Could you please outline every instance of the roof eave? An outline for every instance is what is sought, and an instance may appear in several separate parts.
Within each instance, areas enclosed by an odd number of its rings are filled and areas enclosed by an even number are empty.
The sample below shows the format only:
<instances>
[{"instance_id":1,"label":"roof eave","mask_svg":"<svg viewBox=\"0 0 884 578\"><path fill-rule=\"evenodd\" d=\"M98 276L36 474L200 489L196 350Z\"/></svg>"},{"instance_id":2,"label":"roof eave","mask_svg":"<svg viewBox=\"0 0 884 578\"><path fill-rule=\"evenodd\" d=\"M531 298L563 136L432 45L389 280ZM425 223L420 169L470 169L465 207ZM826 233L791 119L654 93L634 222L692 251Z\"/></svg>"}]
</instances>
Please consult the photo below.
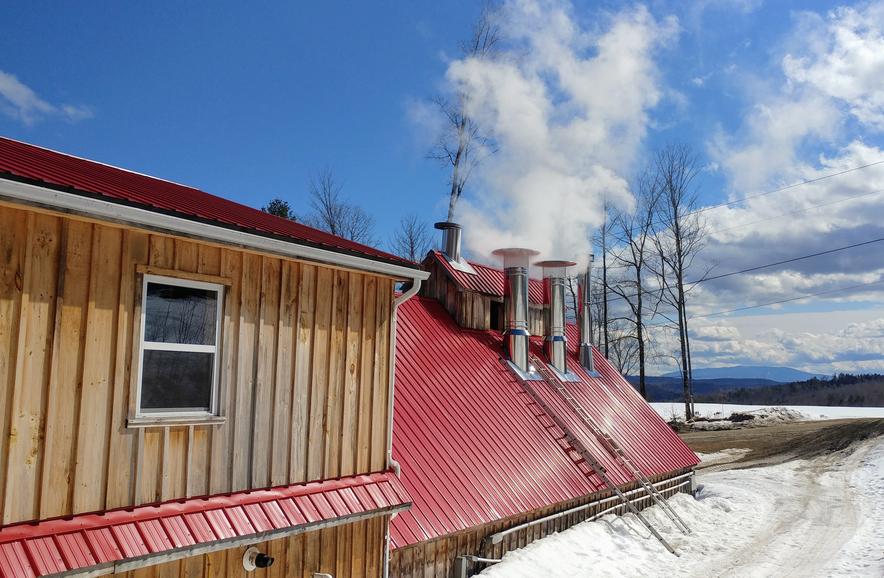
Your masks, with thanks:
<instances>
[{"instance_id":1,"label":"roof eave","mask_svg":"<svg viewBox=\"0 0 884 578\"><path fill-rule=\"evenodd\" d=\"M266 235L234 229L215 224L98 198L81 193L55 189L43 184L34 184L10 179L4 174L0 179L0 200L4 200L82 216L160 231L284 256L387 276L400 280L411 279L426 280L429 276L429 272L406 266L344 252L335 251Z\"/></svg>"}]
</instances>

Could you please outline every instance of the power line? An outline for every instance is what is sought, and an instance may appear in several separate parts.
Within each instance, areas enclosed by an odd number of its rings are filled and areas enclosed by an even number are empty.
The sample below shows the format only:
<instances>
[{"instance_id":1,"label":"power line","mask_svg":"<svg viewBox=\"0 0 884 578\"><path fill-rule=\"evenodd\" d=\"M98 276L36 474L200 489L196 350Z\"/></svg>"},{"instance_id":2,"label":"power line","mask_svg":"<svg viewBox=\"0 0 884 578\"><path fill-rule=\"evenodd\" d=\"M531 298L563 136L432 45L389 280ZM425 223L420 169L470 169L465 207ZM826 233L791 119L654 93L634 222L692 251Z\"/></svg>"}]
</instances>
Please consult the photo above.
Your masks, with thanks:
<instances>
[{"instance_id":1,"label":"power line","mask_svg":"<svg viewBox=\"0 0 884 578\"><path fill-rule=\"evenodd\" d=\"M698 284L719 279L772 267L808 259L868 245L884 241L884 237L848 245L828 250L779 261L727 273L715 276L703 278L689 283L692 287Z\"/></svg>"},{"instance_id":2,"label":"power line","mask_svg":"<svg viewBox=\"0 0 884 578\"><path fill-rule=\"evenodd\" d=\"M772 267L791 263L860 247L884 241L884 237L880 237L872 240L856 243L828 250L800 256L788 259L756 266L709 277L702 278L688 283L690 289L699 284L728 277L760 270ZM629 300L638 296L639 292L629 296L615 295L609 298L608 302L619 300ZM644 290L639 293L642 295L649 295L662 292L665 288L658 288L650 290Z\"/></svg>"},{"instance_id":3,"label":"power line","mask_svg":"<svg viewBox=\"0 0 884 578\"><path fill-rule=\"evenodd\" d=\"M697 214L723 207L736 205L750 199L761 197L792 189L793 188L815 183L832 178L878 165L884 164L884 159L859 166L853 167L837 172L828 174L798 182L765 192L745 196L739 199L701 208L695 211L687 213L686 216Z\"/></svg>"},{"instance_id":4,"label":"power line","mask_svg":"<svg viewBox=\"0 0 884 578\"><path fill-rule=\"evenodd\" d=\"M870 163L853 167L836 172L797 182L775 189L755 194L746 195L738 199L704 207L685 213L683 218L698 214L704 213L715 209L739 204L751 199L762 197L781 192L802 186L815 183L846 174L879 165L884 164L884 159ZM661 220L656 220L651 222L651 226L655 225L666 224ZM630 233L636 233L635 229L630 229ZM612 249L607 252L611 253Z\"/></svg>"},{"instance_id":5,"label":"power line","mask_svg":"<svg viewBox=\"0 0 884 578\"><path fill-rule=\"evenodd\" d=\"M872 191L857 195L850 196L833 201L812 205L799 209L789 211L754 221L743 223L727 228L710 231L710 233L720 233L742 228L748 226L777 219L785 216L798 214L822 207L830 206L882 193L884 189L879 189Z\"/></svg>"},{"instance_id":6,"label":"power line","mask_svg":"<svg viewBox=\"0 0 884 578\"><path fill-rule=\"evenodd\" d=\"M713 317L726 314L773 306L819 296L849 291L856 289L875 285L884 284L884 279L880 279L875 281L811 293L765 303L748 306L744 306L732 309L697 315L690 316L689 319L695 319ZM659 327L671 325L671 321L666 323L659 323L645 324L645 327Z\"/></svg>"}]
</instances>

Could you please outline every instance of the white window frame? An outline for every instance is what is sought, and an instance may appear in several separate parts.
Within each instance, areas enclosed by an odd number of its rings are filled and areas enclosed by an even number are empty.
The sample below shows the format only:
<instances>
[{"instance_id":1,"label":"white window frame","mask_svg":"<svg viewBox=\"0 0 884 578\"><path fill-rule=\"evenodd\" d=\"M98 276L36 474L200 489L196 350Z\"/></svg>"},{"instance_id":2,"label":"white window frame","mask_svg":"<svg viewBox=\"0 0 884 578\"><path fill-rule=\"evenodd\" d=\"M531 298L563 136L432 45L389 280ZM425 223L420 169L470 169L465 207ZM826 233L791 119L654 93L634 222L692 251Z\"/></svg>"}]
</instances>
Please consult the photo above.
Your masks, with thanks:
<instances>
[{"instance_id":1,"label":"white window frame","mask_svg":"<svg viewBox=\"0 0 884 578\"><path fill-rule=\"evenodd\" d=\"M224 285L181 278L149 274L144 274L142 282L142 294L139 343L139 360L136 392L135 419L192 418L211 418L219 415L218 409L220 360L221 347L222 311L224 300ZM148 350L213 353L214 359L210 397L210 411L178 411L146 412L142 411L141 402L144 354ZM181 344L145 341L148 283L161 284L214 291L217 295L216 303L215 340L214 345Z\"/></svg>"}]
</instances>

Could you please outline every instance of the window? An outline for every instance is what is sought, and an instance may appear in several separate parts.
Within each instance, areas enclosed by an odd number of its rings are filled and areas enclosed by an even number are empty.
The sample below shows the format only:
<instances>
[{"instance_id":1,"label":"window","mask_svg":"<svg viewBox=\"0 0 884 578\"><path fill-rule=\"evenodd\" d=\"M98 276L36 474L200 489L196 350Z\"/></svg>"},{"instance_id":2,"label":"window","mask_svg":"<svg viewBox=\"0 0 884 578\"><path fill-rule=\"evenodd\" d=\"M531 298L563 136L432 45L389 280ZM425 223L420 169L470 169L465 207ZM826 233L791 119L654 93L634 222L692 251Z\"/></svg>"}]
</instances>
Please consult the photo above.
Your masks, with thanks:
<instances>
[{"instance_id":1,"label":"window","mask_svg":"<svg viewBox=\"0 0 884 578\"><path fill-rule=\"evenodd\" d=\"M205 416L217 414L218 346L223 285L150 275L144 275L141 328L141 362L139 366L138 395L138 417L182 416Z\"/></svg>"}]
</instances>

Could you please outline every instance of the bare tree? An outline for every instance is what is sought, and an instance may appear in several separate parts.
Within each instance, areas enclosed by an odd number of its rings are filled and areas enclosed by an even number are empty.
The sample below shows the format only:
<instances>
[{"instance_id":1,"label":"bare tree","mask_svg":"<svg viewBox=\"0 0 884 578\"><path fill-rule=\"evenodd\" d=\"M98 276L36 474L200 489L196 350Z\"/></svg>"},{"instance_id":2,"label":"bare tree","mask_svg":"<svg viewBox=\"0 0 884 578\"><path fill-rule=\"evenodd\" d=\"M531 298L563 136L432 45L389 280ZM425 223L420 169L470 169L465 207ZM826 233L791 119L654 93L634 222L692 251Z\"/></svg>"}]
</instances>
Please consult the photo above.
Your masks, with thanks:
<instances>
[{"instance_id":1,"label":"bare tree","mask_svg":"<svg viewBox=\"0 0 884 578\"><path fill-rule=\"evenodd\" d=\"M394 232L390 244L393 252L403 258L416 262L422 260L432 246L431 233L427 223L416 215L412 214L401 218L399 229Z\"/></svg>"},{"instance_id":2,"label":"bare tree","mask_svg":"<svg viewBox=\"0 0 884 578\"><path fill-rule=\"evenodd\" d=\"M261 208L261 210L267 213L283 218L295 221L299 220L288 202L280 198L274 198L266 205Z\"/></svg>"},{"instance_id":3,"label":"bare tree","mask_svg":"<svg viewBox=\"0 0 884 578\"><path fill-rule=\"evenodd\" d=\"M606 201L604 208L604 219L596 238L596 243L600 250L601 256L601 290L599 296L600 300L599 321L599 334L600 348L603 344L603 349L605 357L609 357L609 322L608 299L609 295L608 276L608 255L609 251L610 223L609 219L610 215L609 208Z\"/></svg>"},{"instance_id":4,"label":"bare tree","mask_svg":"<svg viewBox=\"0 0 884 578\"><path fill-rule=\"evenodd\" d=\"M611 232L619 246L612 254L612 259L625 271L616 284L608 284L609 289L626 303L629 314L621 318L632 324L634 330L631 334L636 342L638 353L639 389L642 396L646 397L646 375L647 349L645 325L647 319L655 314L659 299L653 301L653 293L647 291L645 275L653 247L653 229L657 203L659 196L659 188L651 173L647 172L638 180L637 208L631 213L621 212L616 215L611 224ZM651 298L650 306L645 297Z\"/></svg>"},{"instance_id":5,"label":"bare tree","mask_svg":"<svg viewBox=\"0 0 884 578\"><path fill-rule=\"evenodd\" d=\"M489 138L481 132L479 125L467 112L467 95L462 92L458 92L449 98L438 96L433 101L442 116L444 124L436 144L428 154L429 158L435 159L450 169L450 187L447 220L453 221L456 205L472 172L485 153L492 149ZM499 29L494 19L494 11L489 3L483 10L473 30L470 40L462 44L461 51L464 58L484 59L492 56L499 38Z\"/></svg>"},{"instance_id":6,"label":"bare tree","mask_svg":"<svg viewBox=\"0 0 884 578\"><path fill-rule=\"evenodd\" d=\"M609 324L610 350L611 355L609 359L621 375L627 375L632 374L639 363L639 350L638 343L633 334L626 330L622 321L614 321Z\"/></svg>"},{"instance_id":7,"label":"bare tree","mask_svg":"<svg viewBox=\"0 0 884 578\"><path fill-rule=\"evenodd\" d=\"M373 218L360 207L346 201L342 194L342 186L337 180L331 168L324 168L311 177L308 186L311 203L312 213L305 217L304 222L314 227L356 242L369 244L373 243L374 223Z\"/></svg>"},{"instance_id":8,"label":"bare tree","mask_svg":"<svg viewBox=\"0 0 884 578\"><path fill-rule=\"evenodd\" d=\"M697 190L694 183L699 171L697 156L686 145L669 145L657 153L654 163L655 178L660 190L660 201L657 205L657 219L658 229L654 241L658 261L651 266L658 280L662 299L675 310L675 323L678 333L680 352L679 364L682 375L686 419L690 420L693 416L693 397L687 310L687 300L690 289L686 287L685 277L705 243L706 231L705 223L697 211L698 201ZM702 277L709 275L707 270Z\"/></svg>"}]
</instances>

